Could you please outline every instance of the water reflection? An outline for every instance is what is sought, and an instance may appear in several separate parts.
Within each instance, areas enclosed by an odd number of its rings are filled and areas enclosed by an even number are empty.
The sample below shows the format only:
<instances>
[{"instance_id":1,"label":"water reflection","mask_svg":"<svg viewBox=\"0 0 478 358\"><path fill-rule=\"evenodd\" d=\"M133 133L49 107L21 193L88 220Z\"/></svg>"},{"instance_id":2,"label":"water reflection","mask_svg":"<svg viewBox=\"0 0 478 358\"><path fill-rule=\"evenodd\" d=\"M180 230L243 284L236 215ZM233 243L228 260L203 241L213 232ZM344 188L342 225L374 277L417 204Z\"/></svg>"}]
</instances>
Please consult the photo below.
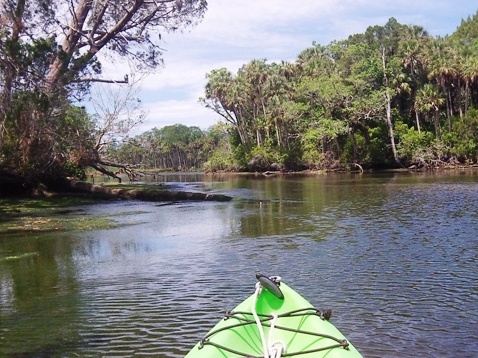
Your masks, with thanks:
<instances>
[{"instance_id":1,"label":"water reflection","mask_svg":"<svg viewBox=\"0 0 478 358\"><path fill-rule=\"evenodd\" d=\"M476 267L478 259L477 223L478 209L477 176L398 175L393 173L376 176L364 175L337 175L317 177L280 177L252 180L239 177L233 179L209 178L205 181L181 184L233 195L241 199L228 203L176 203L172 205L158 205L153 203L117 202L85 207L81 215L108 216L119 225L108 230L41 233L12 240L3 236L0 240L0 356L142 356L181 357L216 321L224 311L234 306L253 291L253 275L256 270L279 274L319 308L333 308L333 321L366 356L473 356L478 346L474 333L478 314L478 292Z\"/></svg>"},{"instance_id":2,"label":"water reflection","mask_svg":"<svg viewBox=\"0 0 478 358\"><path fill-rule=\"evenodd\" d=\"M24 353L31 356L40 355L46 345L53 344L47 351L51 353L57 348L64 352L64 346L61 342L71 339L77 334L78 330L75 323L75 318L78 314L77 297L77 283L75 275L75 267L71 259L72 255L71 246L64 242L59 234L59 241L43 237L31 240L18 238L14 242L4 241L1 246L9 248L5 252L15 252L14 246L20 244L24 251L28 253L36 253L31 255L10 255L8 260L0 261L0 300L2 304L0 310L1 319L0 324L0 355L14 357Z\"/></svg>"}]
</instances>

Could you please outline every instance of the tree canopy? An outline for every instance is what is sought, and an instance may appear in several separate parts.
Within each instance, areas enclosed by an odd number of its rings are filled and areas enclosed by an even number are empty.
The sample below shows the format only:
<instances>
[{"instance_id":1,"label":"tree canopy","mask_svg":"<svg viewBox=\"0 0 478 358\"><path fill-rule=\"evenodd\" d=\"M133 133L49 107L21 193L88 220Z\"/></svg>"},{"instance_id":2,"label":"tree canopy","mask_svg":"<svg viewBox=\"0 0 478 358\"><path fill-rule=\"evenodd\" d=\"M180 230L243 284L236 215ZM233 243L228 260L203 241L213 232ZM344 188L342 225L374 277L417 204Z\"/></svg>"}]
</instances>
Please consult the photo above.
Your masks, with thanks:
<instances>
[{"instance_id":1,"label":"tree canopy","mask_svg":"<svg viewBox=\"0 0 478 358\"><path fill-rule=\"evenodd\" d=\"M114 61L119 57L124 57L134 64L137 71L156 68L162 64L161 36L169 32L193 25L200 21L207 7L206 0L128 0L74 0L66 2L55 0L6 0L1 3L0 15L0 165L3 170L13 171L32 181L36 181L68 174L64 169L97 164L98 154L91 155L94 131L95 124L87 114L74 107L74 101L87 95L91 82L99 80L103 61ZM83 153L79 141L85 147ZM100 60L99 53L104 53Z\"/></svg>"},{"instance_id":2,"label":"tree canopy","mask_svg":"<svg viewBox=\"0 0 478 358\"><path fill-rule=\"evenodd\" d=\"M161 35L200 22L207 5L204 0L125 1L75 0L64 3L56 0L37 0L27 4L24 0L8 0L1 3L0 15L0 170L16 173L34 182L58 176L79 175L88 165L113 176L108 167L123 162L139 167L181 170L199 169L214 170L280 170L359 167L432 167L449 163L477 163L478 156L478 13L463 20L454 33L445 37L432 37L421 26L401 24L391 17L385 25L370 26L364 32L324 45L315 43L301 52L293 62L270 63L265 59L253 59L234 73L226 68L213 69L208 73L204 96L199 100L224 120L206 131L178 124L148 131L121 144L106 135L141 120L142 111L130 111L127 119L118 114L121 108L137 108L131 95L124 94L124 103L113 102L115 107L108 110L102 108L93 116L74 104L76 99L88 96L92 81L108 81L101 78L102 63L123 57L129 60L138 72L162 65ZM126 77L118 82L127 83Z\"/></svg>"},{"instance_id":3,"label":"tree canopy","mask_svg":"<svg viewBox=\"0 0 478 358\"><path fill-rule=\"evenodd\" d=\"M203 101L204 105L219 114L231 125L237 138L235 158L243 168L250 168L257 161L267 164L278 163L282 167L293 167L324 168L352 164L374 167L380 166L431 165L453 161L476 161L478 156L478 137L464 139L456 133L466 128L474 132L478 103L478 15L465 19L452 36L433 38L420 26L404 25L392 18L384 25L370 26L364 33L352 35L347 40L335 41L326 46L315 44L301 52L294 63L269 63L265 60L253 60L233 74L225 68L212 70L207 76L208 80Z\"/></svg>"},{"instance_id":4,"label":"tree canopy","mask_svg":"<svg viewBox=\"0 0 478 358\"><path fill-rule=\"evenodd\" d=\"M136 138L136 148L148 148L148 154L142 151L141 160L130 158L135 163L157 168L202 168L206 170L277 170L349 168L418 167L428 168L460 163L475 163L478 159L478 40L477 33L478 15L465 19L451 36L433 38L421 26L401 24L393 17L384 25L369 26L364 33L355 34L346 39L325 45L314 43L299 54L294 62L271 63L264 59L254 59L243 65L235 74L226 68L213 69L206 75L207 81L204 95L200 100L204 105L223 118L223 124L216 126L191 142L176 136L174 153L172 142L158 132L188 132L187 128L176 126L150 131ZM174 160L173 157L188 158L188 153L199 159L196 163ZM203 148L199 157L193 148ZM118 147L118 154L127 147Z\"/></svg>"}]
</instances>

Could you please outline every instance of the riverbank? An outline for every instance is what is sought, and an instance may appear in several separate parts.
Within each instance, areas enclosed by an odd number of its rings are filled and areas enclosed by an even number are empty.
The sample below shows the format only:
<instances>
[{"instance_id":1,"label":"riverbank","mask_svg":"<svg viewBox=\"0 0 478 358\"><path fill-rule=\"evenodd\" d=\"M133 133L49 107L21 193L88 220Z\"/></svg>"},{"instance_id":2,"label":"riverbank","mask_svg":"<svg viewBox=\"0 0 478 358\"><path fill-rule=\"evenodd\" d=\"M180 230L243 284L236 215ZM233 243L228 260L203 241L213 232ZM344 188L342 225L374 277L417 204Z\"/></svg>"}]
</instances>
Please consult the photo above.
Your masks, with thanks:
<instances>
[{"instance_id":1,"label":"riverbank","mask_svg":"<svg viewBox=\"0 0 478 358\"><path fill-rule=\"evenodd\" d=\"M168 185L149 185L153 183L164 183L169 176L179 176L181 181L188 181L190 177L202 176L209 178L239 177L246 178L271 178L279 176L313 176L342 173L365 174L394 172L423 174L438 173L448 174L472 172L478 172L478 164L456 165L450 164L431 168L413 166L408 168L369 169L365 170L360 166L351 166L348 170L338 169L310 169L299 171L236 172L230 171L202 172L173 172L159 171L152 169L145 169L137 172L135 176L129 179L125 173L121 184L115 179L109 178L100 173L89 173L87 181L80 181L73 179L66 179L57 181L48 187L42 184L33 184L12 175L7 172L0 170L0 197L23 197L78 196L85 195L98 199L112 199L116 198L155 201L196 200L210 200L227 201L233 199L219 195L207 193L190 192L177 190Z\"/></svg>"}]
</instances>

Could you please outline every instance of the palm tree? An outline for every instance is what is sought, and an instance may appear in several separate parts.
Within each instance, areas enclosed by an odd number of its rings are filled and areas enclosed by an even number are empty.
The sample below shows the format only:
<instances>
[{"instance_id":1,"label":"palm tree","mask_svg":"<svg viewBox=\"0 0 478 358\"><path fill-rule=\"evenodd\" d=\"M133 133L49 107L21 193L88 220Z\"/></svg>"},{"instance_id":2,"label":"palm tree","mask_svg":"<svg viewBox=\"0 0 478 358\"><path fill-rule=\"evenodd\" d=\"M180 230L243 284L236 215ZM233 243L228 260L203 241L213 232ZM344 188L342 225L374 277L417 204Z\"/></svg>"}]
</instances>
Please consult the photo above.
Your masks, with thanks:
<instances>
[{"instance_id":1,"label":"palm tree","mask_svg":"<svg viewBox=\"0 0 478 358\"><path fill-rule=\"evenodd\" d=\"M434 124L436 137L437 141L441 140L440 139L440 134L439 111L440 107L445 103L445 99L440 94L437 88L431 84L425 84L424 87L418 90L415 101L415 111L418 113L424 114L426 120L427 119L432 118Z\"/></svg>"},{"instance_id":2,"label":"palm tree","mask_svg":"<svg viewBox=\"0 0 478 358\"><path fill-rule=\"evenodd\" d=\"M257 146L262 146L264 141L263 134L267 120L267 110L268 100L266 83L271 73L271 67L267 64L265 59L258 60L256 59L240 68L238 75L243 75L248 85L249 103L251 112L251 125L255 132L256 142Z\"/></svg>"},{"instance_id":3,"label":"palm tree","mask_svg":"<svg viewBox=\"0 0 478 358\"><path fill-rule=\"evenodd\" d=\"M407 26L404 37L400 43L399 47L403 64L410 78L410 84L408 93L410 93L410 97L413 101L412 110L415 114L415 120L417 129L420 134L421 129L419 118L419 114L415 107L415 98L417 90L425 85L428 81L426 70L426 50L429 43L433 40L425 30L420 26Z\"/></svg>"},{"instance_id":4,"label":"palm tree","mask_svg":"<svg viewBox=\"0 0 478 358\"><path fill-rule=\"evenodd\" d=\"M458 55L456 50L445 43L444 39L438 39L433 42L429 50L431 54L428 65L428 78L435 81L442 90L445 95L446 113L450 127L450 120L454 113L453 107L452 92L454 87L457 87L457 83L459 78L459 72L457 67L458 59L457 61Z\"/></svg>"},{"instance_id":5,"label":"palm tree","mask_svg":"<svg viewBox=\"0 0 478 358\"><path fill-rule=\"evenodd\" d=\"M212 71L205 76L209 79L205 89L205 97L199 99L206 107L211 109L220 115L235 128L239 136L241 142L245 147L249 147L249 139L246 126L246 114L244 108L244 96L245 92L244 83L239 76L233 77L232 73L224 68L212 70Z\"/></svg>"},{"instance_id":6,"label":"palm tree","mask_svg":"<svg viewBox=\"0 0 478 358\"><path fill-rule=\"evenodd\" d=\"M460 59L460 74L464 87L465 98L464 103L464 116L467 113L470 102L470 95L471 97L473 92L472 90L474 86L478 85L478 57L474 51L467 50Z\"/></svg>"}]
</instances>

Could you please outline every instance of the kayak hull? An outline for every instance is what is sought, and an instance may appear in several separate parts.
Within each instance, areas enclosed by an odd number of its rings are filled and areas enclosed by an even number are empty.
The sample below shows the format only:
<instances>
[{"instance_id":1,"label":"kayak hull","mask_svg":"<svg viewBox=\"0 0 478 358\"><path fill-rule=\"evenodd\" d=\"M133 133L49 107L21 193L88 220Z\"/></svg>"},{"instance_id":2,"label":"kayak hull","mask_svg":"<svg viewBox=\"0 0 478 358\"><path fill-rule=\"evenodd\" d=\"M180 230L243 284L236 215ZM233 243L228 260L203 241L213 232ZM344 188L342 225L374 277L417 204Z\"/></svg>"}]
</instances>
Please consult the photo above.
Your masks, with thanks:
<instances>
[{"instance_id":1,"label":"kayak hull","mask_svg":"<svg viewBox=\"0 0 478 358\"><path fill-rule=\"evenodd\" d=\"M284 283L280 283L280 289L284 295L283 299L278 298L265 289L260 293L255 304L255 309L260 319L264 335L271 342L280 342L286 347L281 357L292 357L297 356L303 358L319 357L338 358L355 358L362 357L353 345L347 341L343 334L305 299L295 291ZM252 295L241 303L222 320L187 354L186 358L207 358L224 357L232 358L241 357L263 357L263 344L258 326L255 322L252 313L252 308L256 298ZM272 313L278 316L274 323ZM272 324L274 326L270 334Z\"/></svg>"}]
</instances>

